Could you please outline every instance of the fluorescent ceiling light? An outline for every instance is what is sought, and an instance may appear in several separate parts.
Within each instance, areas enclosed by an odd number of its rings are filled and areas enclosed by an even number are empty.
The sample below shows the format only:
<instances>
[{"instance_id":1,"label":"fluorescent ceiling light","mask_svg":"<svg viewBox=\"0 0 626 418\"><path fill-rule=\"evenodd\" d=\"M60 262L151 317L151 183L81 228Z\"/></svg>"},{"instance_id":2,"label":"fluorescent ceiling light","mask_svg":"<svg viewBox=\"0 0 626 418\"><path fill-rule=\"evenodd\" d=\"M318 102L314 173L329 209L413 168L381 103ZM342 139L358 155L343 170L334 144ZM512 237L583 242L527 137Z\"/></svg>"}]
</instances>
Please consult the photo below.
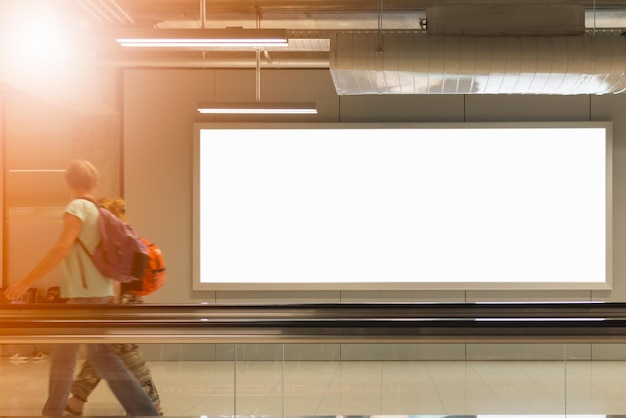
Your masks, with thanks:
<instances>
[{"instance_id":1,"label":"fluorescent ceiling light","mask_svg":"<svg viewBox=\"0 0 626 418\"><path fill-rule=\"evenodd\" d=\"M198 106L198 112L205 114L317 114L316 104L313 102L201 102Z\"/></svg>"},{"instance_id":2,"label":"fluorescent ceiling light","mask_svg":"<svg viewBox=\"0 0 626 418\"><path fill-rule=\"evenodd\" d=\"M116 41L123 47L192 48L213 47L288 47L288 42L285 29L254 29L228 28L226 29L165 29L143 30L133 30L125 32L123 36L116 37Z\"/></svg>"},{"instance_id":3,"label":"fluorescent ceiling light","mask_svg":"<svg viewBox=\"0 0 626 418\"><path fill-rule=\"evenodd\" d=\"M260 49L256 48L256 100L253 102L199 102L197 110L203 114L317 114L316 102L263 102L260 98Z\"/></svg>"}]
</instances>

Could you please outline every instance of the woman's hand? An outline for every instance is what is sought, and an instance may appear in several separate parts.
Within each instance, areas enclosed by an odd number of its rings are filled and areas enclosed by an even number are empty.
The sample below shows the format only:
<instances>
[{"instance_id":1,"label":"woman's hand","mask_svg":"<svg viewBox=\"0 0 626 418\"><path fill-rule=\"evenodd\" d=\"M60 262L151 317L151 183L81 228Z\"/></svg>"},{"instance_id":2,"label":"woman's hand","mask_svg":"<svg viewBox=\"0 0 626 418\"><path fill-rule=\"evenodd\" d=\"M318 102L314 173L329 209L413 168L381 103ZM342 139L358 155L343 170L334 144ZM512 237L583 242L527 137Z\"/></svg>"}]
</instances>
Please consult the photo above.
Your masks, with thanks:
<instances>
[{"instance_id":1,"label":"woman's hand","mask_svg":"<svg viewBox=\"0 0 626 418\"><path fill-rule=\"evenodd\" d=\"M10 300L19 300L30 288L29 284L23 281L8 286L4 293L5 297Z\"/></svg>"}]
</instances>

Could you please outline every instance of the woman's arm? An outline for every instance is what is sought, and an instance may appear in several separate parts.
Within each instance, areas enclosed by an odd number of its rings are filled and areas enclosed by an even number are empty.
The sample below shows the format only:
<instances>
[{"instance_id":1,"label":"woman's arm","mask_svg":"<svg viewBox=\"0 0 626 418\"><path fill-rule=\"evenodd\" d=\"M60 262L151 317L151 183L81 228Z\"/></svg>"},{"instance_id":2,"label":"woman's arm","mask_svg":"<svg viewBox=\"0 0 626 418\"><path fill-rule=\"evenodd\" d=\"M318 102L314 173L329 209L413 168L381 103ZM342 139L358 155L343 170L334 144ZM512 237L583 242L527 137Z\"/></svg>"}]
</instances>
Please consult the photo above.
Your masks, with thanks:
<instances>
[{"instance_id":1,"label":"woman's arm","mask_svg":"<svg viewBox=\"0 0 626 418\"><path fill-rule=\"evenodd\" d=\"M21 297L38 281L59 264L67 255L72 245L77 238L82 227L82 223L81 219L71 214L65 213L63 230L56 242L46 253L43 257L27 275L23 279L16 283L9 286L5 291L5 295L8 299L15 300Z\"/></svg>"}]
</instances>

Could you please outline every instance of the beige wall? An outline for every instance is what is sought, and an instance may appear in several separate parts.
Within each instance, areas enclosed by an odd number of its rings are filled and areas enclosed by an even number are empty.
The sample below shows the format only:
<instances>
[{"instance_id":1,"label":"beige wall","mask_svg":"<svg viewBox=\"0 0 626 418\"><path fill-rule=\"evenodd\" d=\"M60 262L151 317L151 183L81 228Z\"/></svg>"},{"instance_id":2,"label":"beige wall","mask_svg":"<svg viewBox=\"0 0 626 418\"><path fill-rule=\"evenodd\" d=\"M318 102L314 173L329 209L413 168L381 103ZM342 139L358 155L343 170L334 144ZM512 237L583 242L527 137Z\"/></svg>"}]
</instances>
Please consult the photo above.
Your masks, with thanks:
<instances>
[{"instance_id":1,"label":"beige wall","mask_svg":"<svg viewBox=\"0 0 626 418\"><path fill-rule=\"evenodd\" d=\"M626 169L626 160L622 150L626 141L626 123L622 122L626 107L626 95L600 96L496 96L492 95L444 96L383 95L377 96L337 96L327 70L267 70L262 73L261 96L264 100L286 100L317 101L319 115L255 117L198 115L195 109L197 102L204 100L254 100L254 72L243 70L126 70L124 78L124 183L131 218L137 229L161 245L168 257L170 284L168 291L151 295L148 300L154 302L191 302L206 301L218 303L408 301L481 301L572 300L581 301L598 300L619 301L626 300L626 266L619 256L626 248L621 231L626 232L626 209L624 200L622 168ZM353 290L305 292L289 291L192 291L191 239L192 153L193 123L198 122L425 122L584 121L608 120L614 123L614 251L614 287L612 291L560 290L556 291L482 290L357 291ZM152 192L149 184L159 184L159 193Z\"/></svg>"},{"instance_id":2,"label":"beige wall","mask_svg":"<svg viewBox=\"0 0 626 418\"><path fill-rule=\"evenodd\" d=\"M315 116L281 116L246 118L237 116L200 116L194 108L199 100L254 100L254 72L242 70L146 70L126 70L124 77L124 185L131 219L138 230L160 244L167 257L169 282L166 292L159 292L147 298L148 302L194 303L204 301L212 303L348 302L443 301L626 301L626 262L619 255L626 250L626 194L624 187L626 164L626 95L593 97L573 96L337 96L327 70L269 70L263 72L261 97L265 100L285 100L316 101L320 113ZM506 290L360 291L355 290L306 292L288 291L192 291L192 148L193 124L197 122L450 122L509 121L584 121L609 119L614 125L614 288L610 291L534 291ZM374 359L538 359L587 358L624 359L623 345L518 345L409 344L405 345L288 346L285 350L290 356L303 359L336 358L359 360ZM246 357L273 359L283 350L278 345L246 347ZM193 348L198 353L214 353L212 349L203 346Z\"/></svg>"}]
</instances>

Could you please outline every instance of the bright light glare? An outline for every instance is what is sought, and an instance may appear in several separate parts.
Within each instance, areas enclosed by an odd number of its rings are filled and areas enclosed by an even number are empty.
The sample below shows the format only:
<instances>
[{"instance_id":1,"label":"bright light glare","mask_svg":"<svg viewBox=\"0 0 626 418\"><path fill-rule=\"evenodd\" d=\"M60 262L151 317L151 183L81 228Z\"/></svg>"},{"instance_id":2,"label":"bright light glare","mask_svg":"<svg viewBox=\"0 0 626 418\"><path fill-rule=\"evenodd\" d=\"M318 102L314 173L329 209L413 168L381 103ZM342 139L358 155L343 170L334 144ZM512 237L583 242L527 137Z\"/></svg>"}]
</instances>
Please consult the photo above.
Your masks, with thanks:
<instances>
[{"instance_id":1,"label":"bright light glare","mask_svg":"<svg viewBox=\"0 0 626 418\"><path fill-rule=\"evenodd\" d=\"M31 73L36 72L47 74L56 69L62 68L68 60L70 51L69 41L64 24L58 13L51 4L44 2L38 3L36 7L25 8L24 4L31 4L24 1L21 7L14 7L4 11L10 12L10 16L4 16L3 22L8 22L1 35L7 38L3 41L7 46L7 58L12 65L19 70Z\"/></svg>"}]
</instances>

